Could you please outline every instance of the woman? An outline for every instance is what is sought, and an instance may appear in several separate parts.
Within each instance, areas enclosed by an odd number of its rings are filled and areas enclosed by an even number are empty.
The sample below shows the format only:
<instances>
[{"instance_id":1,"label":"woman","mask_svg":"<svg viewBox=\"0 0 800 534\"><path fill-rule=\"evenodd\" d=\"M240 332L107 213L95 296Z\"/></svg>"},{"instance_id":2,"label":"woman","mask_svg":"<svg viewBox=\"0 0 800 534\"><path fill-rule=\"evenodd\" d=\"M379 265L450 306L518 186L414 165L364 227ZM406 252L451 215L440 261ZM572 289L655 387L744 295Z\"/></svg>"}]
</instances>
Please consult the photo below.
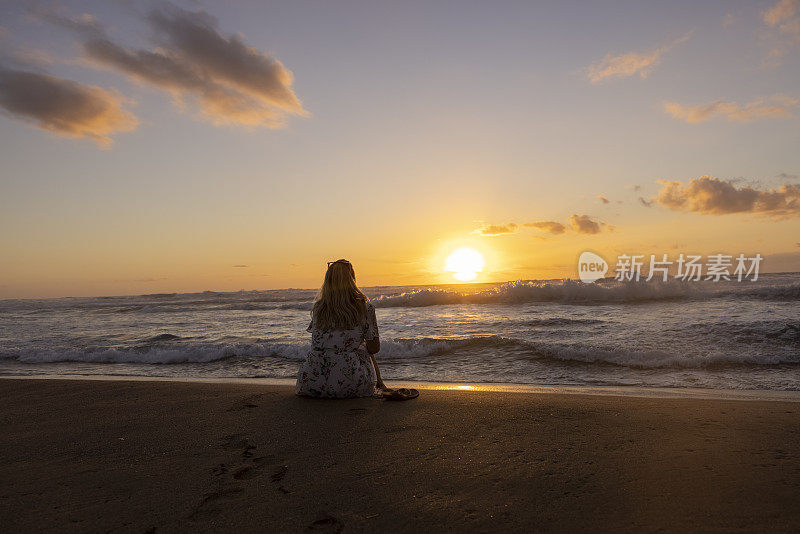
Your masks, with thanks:
<instances>
[{"instance_id":1,"label":"woman","mask_svg":"<svg viewBox=\"0 0 800 534\"><path fill-rule=\"evenodd\" d=\"M349 261L341 259L334 262L329 262L322 287L312 309L312 319L307 330L312 333L312 347L299 371L296 386L297 394L306 396L335 398L372 396L386 391L391 392L383 383L373 355L380 350L380 342L374 307L356 285L354 269Z\"/></svg>"}]
</instances>

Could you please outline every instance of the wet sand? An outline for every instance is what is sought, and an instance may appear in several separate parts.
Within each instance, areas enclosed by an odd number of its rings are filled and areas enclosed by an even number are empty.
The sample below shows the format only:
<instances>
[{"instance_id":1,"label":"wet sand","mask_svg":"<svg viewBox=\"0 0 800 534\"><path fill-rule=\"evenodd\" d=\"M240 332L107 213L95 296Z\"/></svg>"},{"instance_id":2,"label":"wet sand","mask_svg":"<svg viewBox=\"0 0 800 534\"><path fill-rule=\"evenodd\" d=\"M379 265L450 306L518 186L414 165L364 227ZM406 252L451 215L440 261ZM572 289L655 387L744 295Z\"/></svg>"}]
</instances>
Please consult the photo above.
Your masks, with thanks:
<instances>
[{"instance_id":1,"label":"wet sand","mask_svg":"<svg viewBox=\"0 0 800 534\"><path fill-rule=\"evenodd\" d=\"M507 392L422 390L418 400L396 403L372 399L321 401L295 397L290 387L241 384L127 381L0 380L0 525L5 533L36 530L150 532L189 531L306 532L544 531L787 532L800 530L800 402Z\"/></svg>"}]
</instances>

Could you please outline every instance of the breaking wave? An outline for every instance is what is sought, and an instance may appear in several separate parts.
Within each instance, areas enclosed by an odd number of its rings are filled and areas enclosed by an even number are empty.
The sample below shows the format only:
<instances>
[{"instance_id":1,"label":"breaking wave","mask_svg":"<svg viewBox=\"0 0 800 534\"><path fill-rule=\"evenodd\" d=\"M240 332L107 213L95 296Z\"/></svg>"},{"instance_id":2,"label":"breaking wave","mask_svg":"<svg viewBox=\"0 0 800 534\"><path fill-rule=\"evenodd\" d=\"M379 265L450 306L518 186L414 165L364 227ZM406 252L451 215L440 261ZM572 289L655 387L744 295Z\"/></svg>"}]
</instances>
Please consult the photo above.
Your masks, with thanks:
<instances>
[{"instance_id":1,"label":"breaking wave","mask_svg":"<svg viewBox=\"0 0 800 534\"><path fill-rule=\"evenodd\" d=\"M604 281L600 283L586 284L571 280L545 282L535 281L509 282L490 289L473 293L463 293L439 289L423 289L392 295L380 295L370 299L376 307L420 307L438 305L467 304L509 304L539 302L558 302L578 304L607 303L623 303L691 299L706 299L732 296L764 300L800 300L800 284L753 287L736 287L680 281L658 282L624 282Z\"/></svg>"},{"instance_id":2,"label":"breaking wave","mask_svg":"<svg viewBox=\"0 0 800 534\"><path fill-rule=\"evenodd\" d=\"M681 368L685 369L730 366L800 365L800 352L796 349L800 341L798 326L788 325L779 332L762 332L758 339L752 340L752 351L743 346L734 351L688 353L613 347L576 343L538 343L500 336L475 336L460 338L433 338L382 340L379 359L389 361L414 360L418 362L428 359L469 354L473 358L486 358L496 365L502 361L537 360L546 363L613 365L640 369ZM210 343L125 348L29 350L5 350L0 353L0 358L28 364L63 362L77 362L97 364L176 364L189 363L200 364L230 360L262 360L271 359L285 362L302 360L311 348L308 343ZM778 336L787 350L766 354L758 348L758 344ZM157 341L168 341L167 335L161 335Z\"/></svg>"}]
</instances>

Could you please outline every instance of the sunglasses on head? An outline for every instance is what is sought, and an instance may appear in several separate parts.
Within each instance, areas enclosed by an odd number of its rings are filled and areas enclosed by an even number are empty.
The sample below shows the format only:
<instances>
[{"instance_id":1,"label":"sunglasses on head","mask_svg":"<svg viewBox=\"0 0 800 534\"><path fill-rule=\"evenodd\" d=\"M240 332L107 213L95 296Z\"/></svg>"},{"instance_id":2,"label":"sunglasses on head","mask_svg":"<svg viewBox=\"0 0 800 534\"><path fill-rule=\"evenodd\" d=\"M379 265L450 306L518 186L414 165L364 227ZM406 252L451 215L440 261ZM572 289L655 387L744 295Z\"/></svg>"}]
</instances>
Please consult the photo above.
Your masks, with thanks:
<instances>
[{"instance_id":1,"label":"sunglasses on head","mask_svg":"<svg viewBox=\"0 0 800 534\"><path fill-rule=\"evenodd\" d=\"M346 260L335 260L337 261L327 262L327 266L329 267L334 264L339 263L350 265L350 262Z\"/></svg>"}]
</instances>

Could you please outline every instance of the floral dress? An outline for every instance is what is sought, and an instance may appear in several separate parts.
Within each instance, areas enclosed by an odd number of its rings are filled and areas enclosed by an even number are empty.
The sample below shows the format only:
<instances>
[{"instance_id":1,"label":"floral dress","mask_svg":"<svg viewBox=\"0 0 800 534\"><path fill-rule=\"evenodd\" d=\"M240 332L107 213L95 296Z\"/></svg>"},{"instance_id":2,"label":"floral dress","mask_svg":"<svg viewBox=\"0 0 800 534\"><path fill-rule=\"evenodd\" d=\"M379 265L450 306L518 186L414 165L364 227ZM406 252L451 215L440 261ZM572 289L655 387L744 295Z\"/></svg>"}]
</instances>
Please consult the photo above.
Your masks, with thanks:
<instances>
[{"instance_id":1,"label":"floral dress","mask_svg":"<svg viewBox=\"0 0 800 534\"><path fill-rule=\"evenodd\" d=\"M313 319L308 328L312 335L312 349L307 355L299 370L296 385L296 394L305 396L330 398L363 397L376 395L376 374L369 354L363 345L364 341L379 339L378 328L374 308L371 303L367 303L365 318L361 324L350 330L325 331L317 328Z\"/></svg>"}]
</instances>

